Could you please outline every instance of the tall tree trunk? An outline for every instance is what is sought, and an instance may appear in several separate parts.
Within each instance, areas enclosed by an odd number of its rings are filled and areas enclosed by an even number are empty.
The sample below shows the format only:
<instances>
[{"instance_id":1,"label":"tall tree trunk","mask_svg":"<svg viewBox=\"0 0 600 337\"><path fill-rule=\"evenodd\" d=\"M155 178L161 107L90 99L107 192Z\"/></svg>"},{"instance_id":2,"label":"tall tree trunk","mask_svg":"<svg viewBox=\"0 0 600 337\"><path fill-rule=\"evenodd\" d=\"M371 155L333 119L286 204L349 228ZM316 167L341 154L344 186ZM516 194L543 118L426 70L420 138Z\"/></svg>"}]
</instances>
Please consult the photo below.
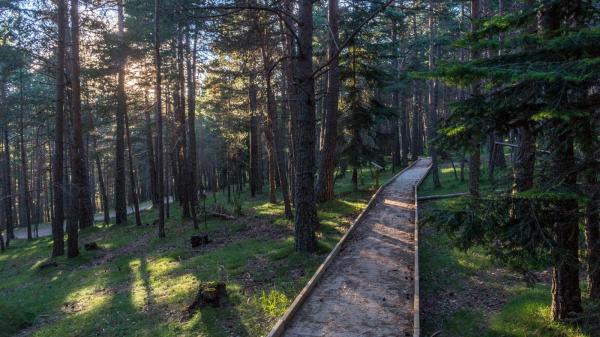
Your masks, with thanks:
<instances>
[{"instance_id":1,"label":"tall tree trunk","mask_svg":"<svg viewBox=\"0 0 600 337\"><path fill-rule=\"evenodd\" d=\"M35 144L37 161L36 159L35 187L35 193L36 197L35 206L35 221L34 234L36 238L39 237L39 224L44 221L43 216L42 196L43 192L43 181L45 177L44 169L45 157L45 151L44 147L40 142L40 127L38 127L36 133L36 139Z\"/></svg>"},{"instance_id":2,"label":"tall tree trunk","mask_svg":"<svg viewBox=\"0 0 600 337\"><path fill-rule=\"evenodd\" d=\"M154 139L152 131L152 121L150 115L150 107L148 101L148 94L149 93L145 92L145 101L144 114L146 126L146 141L148 165L148 174L150 178L150 190L151 198L153 205L158 205L159 201L158 193L157 178L158 173L154 147Z\"/></svg>"},{"instance_id":3,"label":"tall tree trunk","mask_svg":"<svg viewBox=\"0 0 600 337\"><path fill-rule=\"evenodd\" d=\"M495 170L496 158L497 147L495 143L496 141L496 136L495 132L491 132L488 136L488 142L489 140L488 149L489 156L488 159L488 180L493 183L494 181L494 174Z\"/></svg>"},{"instance_id":4,"label":"tall tree trunk","mask_svg":"<svg viewBox=\"0 0 600 337\"><path fill-rule=\"evenodd\" d=\"M277 167L275 157L275 152L273 143L272 138L269 134L270 127L263 125L263 131L265 135L267 146L268 171L269 189L269 199L270 203L277 203L276 190L276 173Z\"/></svg>"},{"instance_id":5,"label":"tall tree trunk","mask_svg":"<svg viewBox=\"0 0 600 337\"><path fill-rule=\"evenodd\" d=\"M581 292L579 286L579 259L578 255L579 243L579 232L577 212L578 205L576 199L566 197L562 197L552 202L553 227L553 238L555 245L552 249L553 264L552 277L552 318L557 321L572 317L574 313L582 313L581 298ZM558 122L551 126L554 131L550 138L550 148L554 150L552 155L550 172L552 177L560 177L560 182L557 187L559 191L564 190L576 191L576 170L572 136L565 133L565 127L562 123Z\"/></svg>"},{"instance_id":6,"label":"tall tree trunk","mask_svg":"<svg viewBox=\"0 0 600 337\"><path fill-rule=\"evenodd\" d=\"M175 106L174 112L177 122L177 131L176 135L177 139L176 145L177 151L176 155L177 169L176 183L180 203L182 207L182 215L185 219L191 217L188 199L188 190L186 185L187 179L187 162L186 158L187 152L187 146L186 113L184 63L183 27L180 22L177 27L176 46L176 63L177 75L175 89L173 97Z\"/></svg>"},{"instance_id":7,"label":"tall tree trunk","mask_svg":"<svg viewBox=\"0 0 600 337\"><path fill-rule=\"evenodd\" d=\"M96 165L99 184L101 201L104 217L104 223L109 225L110 221L110 216L109 209L108 196L106 187L103 176L101 163L99 151L97 149L96 141L94 138L94 148Z\"/></svg>"},{"instance_id":8,"label":"tall tree trunk","mask_svg":"<svg viewBox=\"0 0 600 337\"><path fill-rule=\"evenodd\" d=\"M327 90L325 100L324 130L323 134L321 154L321 159L319 163L317 186L316 192L318 201L322 202L334 199L334 176L336 164L337 132L337 123L339 92L340 81L339 60L337 56L339 41L339 25L338 0L328 0L328 20L329 26L328 57L331 61L327 75Z\"/></svg>"},{"instance_id":9,"label":"tall tree trunk","mask_svg":"<svg viewBox=\"0 0 600 337\"><path fill-rule=\"evenodd\" d=\"M261 188L259 188L260 168L259 161L260 163L259 152L259 137L260 139L257 112L257 89L254 83L254 77L250 77L249 94L249 106L251 115L250 120L250 136L249 134L250 150L250 182L251 196L254 197L261 192Z\"/></svg>"},{"instance_id":10,"label":"tall tree trunk","mask_svg":"<svg viewBox=\"0 0 600 337\"><path fill-rule=\"evenodd\" d=\"M394 135L394 142L392 150L392 161L394 166L403 167L408 165L409 142L407 113L405 107L404 100L400 93L399 89L395 89L392 93L392 107L397 115L397 117L393 119ZM392 34L393 59L392 63L394 78L398 81L400 70L400 59L398 42L399 28L397 19L392 19L391 26Z\"/></svg>"},{"instance_id":11,"label":"tall tree trunk","mask_svg":"<svg viewBox=\"0 0 600 337\"><path fill-rule=\"evenodd\" d=\"M419 82L415 81L412 81L412 96L411 109L410 142L410 152L412 161L416 161L418 157L419 153L419 145L420 129L419 131L420 119L421 119L419 111ZM417 19L416 15L413 15L412 22L412 33L414 39L416 39L418 34L417 27ZM419 53L416 48L412 56L412 67L419 67Z\"/></svg>"},{"instance_id":12,"label":"tall tree trunk","mask_svg":"<svg viewBox=\"0 0 600 337\"><path fill-rule=\"evenodd\" d=\"M291 25L288 32L282 29L282 37L284 53L289 58L284 61L284 65L283 74L285 78L286 86L284 89L286 92L286 107L289 113L288 138L289 160L289 174L291 203L296 206L296 157L297 131L298 95L298 87L294 78L295 70L295 62L296 54L294 46L294 38L297 28L295 25ZM292 0L284 0L283 5L284 9L289 12L293 12L293 5Z\"/></svg>"},{"instance_id":13,"label":"tall tree trunk","mask_svg":"<svg viewBox=\"0 0 600 337\"><path fill-rule=\"evenodd\" d=\"M535 137L529 126L518 127L516 131L518 142L518 146L515 152L513 179L513 192L522 192L531 189L534 183L534 170L536 157L535 154Z\"/></svg>"},{"instance_id":14,"label":"tall tree trunk","mask_svg":"<svg viewBox=\"0 0 600 337\"><path fill-rule=\"evenodd\" d=\"M3 166L4 186L2 186L4 193L3 200L5 220L6 236L6 244L8 245L11 239L15 239L14 230L13 205L12 190L11 164L10 163L11 158L10 149L10 143L8 125L8 120L4 114L6 120L2 127L3 135L4 153L0 155L0 156L4 155L3 162ZM6 84L0 81L0 97L3 105L5 105L6 93Z\"/></svg>"},{"instance_id":15,"label":"tall tree trunk","mask_svg":"<svg viewBox=\"0 0 600 337\"><path fill-rule=\"evenodd\" d=\"M268 48L266 38L267 33L263 26L262 28L257 14L255 17L255 25L258 32L261 45L261 53L263 64L263 73L266 83L266 93L267 117L268 123L264 131L271 148L273 159L277 167L277 176L281 190L286 217L292 219L292 211L290 201L286 167L285 163L283 147L281 143L281 138L277 121L277 108L272 86L272 71L273 66L270 53L267 49Z\"/></svg>"},{"instance_id":16,"label":"tall tree trunk","mask_svg":"<svg viewBox=\"0 0 600 337\"><path fill-rule=\"evenodd\" d=\"M549 122L549 147L552 151L550 157L549 180L556 181L550 189L561 195L555 198L550 203L553 222L552 226L554 245L552 249L553 264L552 277L552 300L551 311L553 320L561 320L573 317L575 314L583 311L581 303L581 293L579 285L579 249L578 204L577 200L569 195L565 195L565 191L572 192L577 191L577 170L573 142L574 136L561 118L555 118ZM540 17L541 34L551 38L560 27L561 19L560 15L561 9L559 4L554 2L543 5ZM547 94L556 97L560 96L560 92L555 91Z\"/></svg>"},{"instance_id":17,"label":"tall tree trunk","mask_svg":"<svg viewBox=\"0 0 600 337\"><path fill-rule=\"evenodd\" d=\"M469 181L468 183L470 195L474 198L479 198L479 186L481 159L481 145L479 140L473 140L471 147L472 152L469 159ZM479 21L480 13L479 0L471 0L471 31L474 32L479 29ZM476 82L473 86L472 91L473 96L476 96L480 94L480 84ZM479 57L479 51L474 47L471 51L471 60L477 60Z\"/></svg>"},{"instance_id":18,"label":"tall tree trunk","mask_svg":"<svg viewBox=\"0 0 600 337\"><path fill-rule=\"evenodd\" d=\"M115 180L114 189L115 203L115 224L127 223L127 204L126 181L125 154L125 116L127 113L127 99L125 89L125 70L127 58L124 50L119 53L117 64L118 71L117 88L116 130L115 165ZM122 44L124 41L124 11L123 0L117 0L118 14L118 37Z\"/></svg>"},{"instance_id":19,"label":"tall tree trunk","mask_svg":"<svg viewBox=\"0 0 600 337\"><path fill-rule=\"evenodd\" d=\"M157 189L159 200L159 219L158 237L165 237L165 224L164 173L163 154L162 123L162 111L161 106L162 102L161 87L161 79L160 30L160 0L155 0L154 17L154 50L156 73L155 93L156 103L156 111L157 147L156 151L157 155L158 179L157 183L158 189Z\"/></svg>"},{"instance_id":20,"label":"tall tree trunk","mask_svg":"<svg viewBox=\"0 0 600 337\"><path fill-rule=\"evenodd\" d=\"M584 147L584 152L585 160L589 167L584 174L584 185L587 189L589 200L585 209L585 232L586 244L588 288L588 297L594 299L600 299L600 205L600 187L598 184L597 172L595 163L596 159L595 146ZM588 139L595 139L593 135Z\"/></svg>"},{"instance_id":21,"label":"tall tree trunk","mask_svg":"<svg viewBox=\"0 0 600 337\"><path fill-rule=\"evenodd\" d=\"M186 42L188 56L187 59L187 84L188 92L187 96L188 100L188 148L186 161L188 170L187 174L188 176L187 188L188 192L188 198L194 229L198 229L199 228L196 211L198 205L197 194L197 167L196 163L197 159L197 154L195 122L195 116L196 84L195 80L196 58L196 36L194 39L194 44L192 50L191 49L189 35L187 35L187 44Z\"/></svg>"},{"instance_id":22,"label":"tall tree trunk","mask_svg":"<svg viewBox=\"0 0 600 337\"><path fill-rule=\"evenodd\" d=\"M437 135L438 84L437 80L429 80L428 85L429 93L428 97L429 113L428 133L430 144L430 152L432 160L432 168L431 168L434 187L437 188L441 187L438 165L438 151L436 146L431 143ZM433 14L435 9L434 6L437 0L430 0L430 8L428 20L429 36L429 70L432 71L435 69L436 46L434 41L436 37L435 24Z\"/></svg>"},{"instance_id":23,"label":"tall tree trunk","mask_svg":"<svg viewBox=\"0 0 600 337\"><path fill-rule=\"evenodd\" d=\"M536 141L535 136L531 130L532 126L528 123L513 130L516 135L518 146L514 152L513 165L513 194L529 190L534 187L534 174L536 155L535 143ZM526 209L526 206L515 205L517 207L513 212L513 214L518 217L522 216L522 209ZM537 21L529 26L529 33L534 33L537 29ZM531 9L535 4L535 0L528 0L528 5ZM521 200L520 203L526 202L525 200Z\"/></svg>"},{"instance_id":24,"label":"tall tree trunk","mask_svg":"<svg viewBox=\"0 0 600 337\"><path fill-rule=\"evenodd\" d=\"M165 193L164 193L166 200L166 208L165 206L166 214L166 218L170 220L170 209L171 199L172 197L174 202L175 198L175 194L173 190L173 182L174 180L172 170L165 161L163 170L164 178L164 188ZM169 155L165 151L164 155Z\"/></svg>"},{"instance_id":25,"label":"tall tree trunk","mask_svg":"<svg viewBox=\"0 0 600 337\"><path fill-rule=\"evenodd\" d=\"M30 207L30 198L27 165L27 154L24 136L25 129L24 120L24 107L23 84L21 78L20 95L21 95L20 102L20 134L19 132L20 140L20 149L21 171L19 182L20 192L19 198L20 214L19 220L21 226L23 225L27 226L27 239L32 240L31 216Z\"/></svg>"},{"instance_id":26,"label":"tall tree trunk","mask_svg":"<svg viewBox=\"0 0 600 337\"><path fill-rule=\"evenodd\" d=\"M130 187L130 191L134 206L135 217L137 226L142 226L141 216L140 215L139 200L137 192L136 185L135 174L133 164L133 153L130 128L128 115L129 114L125 113L125 127L127 146L128 150L129 172Z\"/></svg>"},{"instance_id":27,"label":"tall tree trunk","mask_svg":"<svg viewBox=\"0 0 600 337\"><path fill-rule=\"evenodd\" d=\"M408 164L410 143L409 126L409 121L408 110L406 102L406 98L403 98L400 102L401 107L399 113L400 130L401 150L402 150L401 155L401 166L405 168Z\"/></svg>"},{"instance_id":28,"label":"tall tree trunk","mask_svg":"<svg viewBox=\"0 0 600 337\"><path fill-rule=\"evenodd\" d=\"M416 161L420 152L419 153L420 133L420 122L421 118L419 108L418 109L419 101L417 83L416 81L413 81L413 88L412 109L413 115L412 113L411 148L411 157L412 161Z\"/></svg>"},{"instance_id":29,"label":"tall tree trunk","mask_svg":"<svg viewBox=\"0 0 600 337\"><path fill-rule=\"evenodd\" d=\"M68 257L75 257L79 255L78 242L78 231L80 227L84 228L92 226L92 217L93 217L86 201L89 197L89 191L86 187L87 175L85 171L85 155L82 134L81 101L80 81L79 32L79 5L78 0L71 0L71 51L72 55L71 62L71 85L72 89L71 106L72 137L71 152L72 179L73 205L72 211L78 210L78 224L69 227L68 247L67 252Z\"/></svg>"},{"instance_id":30,"label":"tall tree trunk","mask_svg":"<svg viewBox=\"0 0 600 337\"><path fill-rule=\"evenodd\" d=\"M297 116L297 144L295 144L295 171L296 175L295 202L296 207L295 222L295 247L296 251L314 252L317 247L315 229L318 225L314 184L315 148L315 132L316 128L314 87L313 64L312 58L313 54L312 40L313 36L313 2L309 0L298 0L298 21L298 51L295 70L298 89Z\"/></svg>"}]
</instances>

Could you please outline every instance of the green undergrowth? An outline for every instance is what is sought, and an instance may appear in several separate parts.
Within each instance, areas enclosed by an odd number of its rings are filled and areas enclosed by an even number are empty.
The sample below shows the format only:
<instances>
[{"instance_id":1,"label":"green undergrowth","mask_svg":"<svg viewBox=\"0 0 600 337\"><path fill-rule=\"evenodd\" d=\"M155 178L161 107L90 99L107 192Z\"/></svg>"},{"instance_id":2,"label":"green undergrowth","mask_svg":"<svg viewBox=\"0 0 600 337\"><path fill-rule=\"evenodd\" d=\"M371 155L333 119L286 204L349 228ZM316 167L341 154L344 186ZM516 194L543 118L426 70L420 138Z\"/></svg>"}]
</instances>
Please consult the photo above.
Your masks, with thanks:
<instances>
[{"instance_id":1,"label":"green undergrowth","mask_svg":"<svg viewBox=\"0 0 600 337\"><path fill-rule=\"evenodd\" d=\"M362 170L360 190L353 193L350 172L336 182L337 199L319 205L320 230L318 234L319 250L317 254L302 254L293 250L293 224L284 218L283 204L268 204L266 194L251 199L247 191L240 194L243 216L231 221L208 217L206 224L200 216L200 230L194 230L190 222L181 220L181 211L176 203L171 205L171 215L166 224L167 238L158 239L154 225L134 226L132 218L129 225L99 224L81 231L79 244L96 241L101 250L88 252L82 249L80 256L74 259L60 257L50 261L51 238L12 241L11 248L0 256L0 337L17 334L38 336L264 336L282 314L366 204L376 187L369 170ZM224 281L227 285L228 296L223 307L202 309L188 320L184 319L184 310L191 304L200 281ZM192 250L188 241L192 234L205 232L205 225L209 236L216 240L203 250ZM228 200L226 193L216 193L216 202L233 211L233 206ZM156 220L156 209L142 213L144 225ZM381 183L392 175L389 170L380 175ZM42 267L46 262L57 262L57 267ZM215 202L211 194L207 199L207 206Z\"/></svg>"},{"instance_id":2,"label":"green undergrowth","mask_svg":"<svg viewBox=\"0 0 600 337\"><path fill-rule=\"evenodd\" d=\"M426 313L422 313L422 322L423 336L430 336L437 332L439 337L600 337L600 303L594 303L584 297L586 314L575 322L567 323L556 323L550 321L550 286L546 283L539 283L531 288L525 286L525 282L515 275L495 264L482 249L477 248L464 252L453 247L450 240L444 232L439 232L425 223L421 231L421 244L420 255L422 307L426 306ZM582 284L583 292L586 285Z\"/></svg>"},{"instance_id":3,"label":"green undergrowth","mask_svg":"<svg viewBox=\"0 0 600 337\"><path fill-rule=\"evenodd\" d=\"M421 230L420 266L421 270L421 296L427 312L422 314L423 336L431 336L437 332L439 337L600 337L600 303L596 303L584 298L584 302L586 314L574 322L560 323L552 322L550 318L551 295L549 281L541 282L532 287L526 287L521 277L505 269L490 258L482 248L476 246L465 252L454 247L451 240L443 229L432 228L435 224L423 223ZM440 163L440 175L441 187L434 188L431 172L419 188L419 197L468 192L468 167L465 168L464 180L460 179L460 164L456 162L456 174L450 162ZM511 182L510 169L496 169L493 181L488 178L487 165L483 165L480 177L480 189L483 194L509 190ZM428 201L422 205L426 214L430 208L443 209L452 206L452 200ZM482 156L482 163L487 163L486 156ZM582 281L582 288L585 293L585 285Z\"/></svg>"},{"instance_id":4,"label":"green undergrowth","mask_svg":"<svg viewBox=\"0 0 600 337\"><path fill-rule=\"evenodd\" d=\"M469 172L467 163L464 169L463 179L461 179L460 167L460 163L456 162L454 168L450 162L442 162L439 166L439 174L441 187L434 187L431 171L419 187L419 196L422 197L436 195L441 195L468 192L468 178ZM497 190L506 190L510 187L511 181L510 173L508 169L498 168L494 169L494 178L490 179L488 173L488 169L487 165L482 165L480 176L480 189L482 193L486 193L493 192ZM487 160L482 155L482 163L487 163Z\"/></svg>"}]
</instances>

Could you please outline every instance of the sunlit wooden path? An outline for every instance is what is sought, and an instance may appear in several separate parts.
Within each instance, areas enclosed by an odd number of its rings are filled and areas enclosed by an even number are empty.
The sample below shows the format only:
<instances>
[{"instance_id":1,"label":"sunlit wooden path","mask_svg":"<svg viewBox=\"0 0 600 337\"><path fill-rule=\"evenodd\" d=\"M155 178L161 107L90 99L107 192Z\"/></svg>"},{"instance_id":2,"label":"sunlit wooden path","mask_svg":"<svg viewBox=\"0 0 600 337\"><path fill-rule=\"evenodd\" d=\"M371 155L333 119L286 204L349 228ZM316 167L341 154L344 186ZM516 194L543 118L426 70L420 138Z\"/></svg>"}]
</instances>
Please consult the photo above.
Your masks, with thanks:
<instances>
[{"instance_id":1,"label":"sunlit wooden path","mask_svg":"<svg viewBox=\"0 0 600 337\"><path fill-rule=\"evenodd\" d=\"M345 238L333 252L284 316L270 333L270 337L353 336L371 336L375 337L394 336L413 336L414 328L414 305L415 283L414 279L415 259L415 212L414 187L426 176L432 161L428 158L421 158L380 190L377 197L371 201L372 205L362 215L351 229L351 233Z\"/></svg>"}]
</instances>

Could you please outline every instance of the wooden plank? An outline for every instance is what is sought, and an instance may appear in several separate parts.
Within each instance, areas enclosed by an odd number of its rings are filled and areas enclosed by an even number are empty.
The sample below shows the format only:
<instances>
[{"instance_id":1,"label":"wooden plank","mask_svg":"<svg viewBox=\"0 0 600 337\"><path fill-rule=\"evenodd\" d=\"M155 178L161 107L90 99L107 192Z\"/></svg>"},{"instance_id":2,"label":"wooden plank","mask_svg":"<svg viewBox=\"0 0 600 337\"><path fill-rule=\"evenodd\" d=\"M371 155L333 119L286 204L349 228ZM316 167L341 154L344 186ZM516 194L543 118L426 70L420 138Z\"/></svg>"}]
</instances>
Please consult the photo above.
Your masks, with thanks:
<instances>
[{"instance_id":1,"label":"wooden plank","mask_svg":"<svg viewBox=\"0 0 600 337\"><path fill-rule=\"evenodd\" d=\"M453 198L455 197L466 196L470 194L467 192L461 192L459 193L448 194L440 195L435 195L420 197L419 196L418 201L433 200L440 199Z\"/></svg>"},{"instance_id":2,"label":"wooden plank","mask_svg":"<svg viewBox=\"0 0 600 337\"><path fill-rule=\"evenodd\" d=\"M370 199L367 205L355 220L351 226L336 245L305 286L295 299L286 312L273 328L268 335L268 337L280 337L295 314L315 287L329 266L340 251L342 246L353 231L372 207L383 189L394 181L403 173L414 166L418 161L418 159L395 175L385 183L379 187Z\"/></svg>"},{"instance_id":3,"label":"wooden plank","mask_svg":"<svg viewBox=\"0 0 600 337\"><path fill-rule=\"evenodd\" d=\"M414 230L414 239L415 243L414 256L414 295L413 314L414 312L413 320L414 326L413 337L420 337L421 332L420 323L420 293L419 248L419 230L418 221L419 217L418 206L418 188L428 175L428 173L431 169L431 165L429 165L427 172L417 183L414 188L415 211Z\"/></svg>"}]
</instances>

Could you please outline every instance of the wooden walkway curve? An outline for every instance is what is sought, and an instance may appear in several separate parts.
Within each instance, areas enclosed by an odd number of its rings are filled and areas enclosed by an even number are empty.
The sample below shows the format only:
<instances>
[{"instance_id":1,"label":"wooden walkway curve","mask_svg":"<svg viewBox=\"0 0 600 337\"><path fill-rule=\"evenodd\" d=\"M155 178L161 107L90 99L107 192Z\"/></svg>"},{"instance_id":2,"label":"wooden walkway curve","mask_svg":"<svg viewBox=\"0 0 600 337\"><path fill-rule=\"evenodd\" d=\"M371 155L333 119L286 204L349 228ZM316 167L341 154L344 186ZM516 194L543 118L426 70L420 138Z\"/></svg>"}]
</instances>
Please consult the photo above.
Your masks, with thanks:
<instances>
[{"instance_id":1,"label":"wooden walkway curve","mask_svg":"<svg viewBox=\"0 0 600 337\"><path fill-rule=\"evenodd\" d=\"M431 165L430 158L420 158L379 190L363 213L340 242L269 335L270 337L357 336L388 337L406 337L415 335L414 317L415 271L415 187L427 174Z\"/></svg>"}]
</instances>

